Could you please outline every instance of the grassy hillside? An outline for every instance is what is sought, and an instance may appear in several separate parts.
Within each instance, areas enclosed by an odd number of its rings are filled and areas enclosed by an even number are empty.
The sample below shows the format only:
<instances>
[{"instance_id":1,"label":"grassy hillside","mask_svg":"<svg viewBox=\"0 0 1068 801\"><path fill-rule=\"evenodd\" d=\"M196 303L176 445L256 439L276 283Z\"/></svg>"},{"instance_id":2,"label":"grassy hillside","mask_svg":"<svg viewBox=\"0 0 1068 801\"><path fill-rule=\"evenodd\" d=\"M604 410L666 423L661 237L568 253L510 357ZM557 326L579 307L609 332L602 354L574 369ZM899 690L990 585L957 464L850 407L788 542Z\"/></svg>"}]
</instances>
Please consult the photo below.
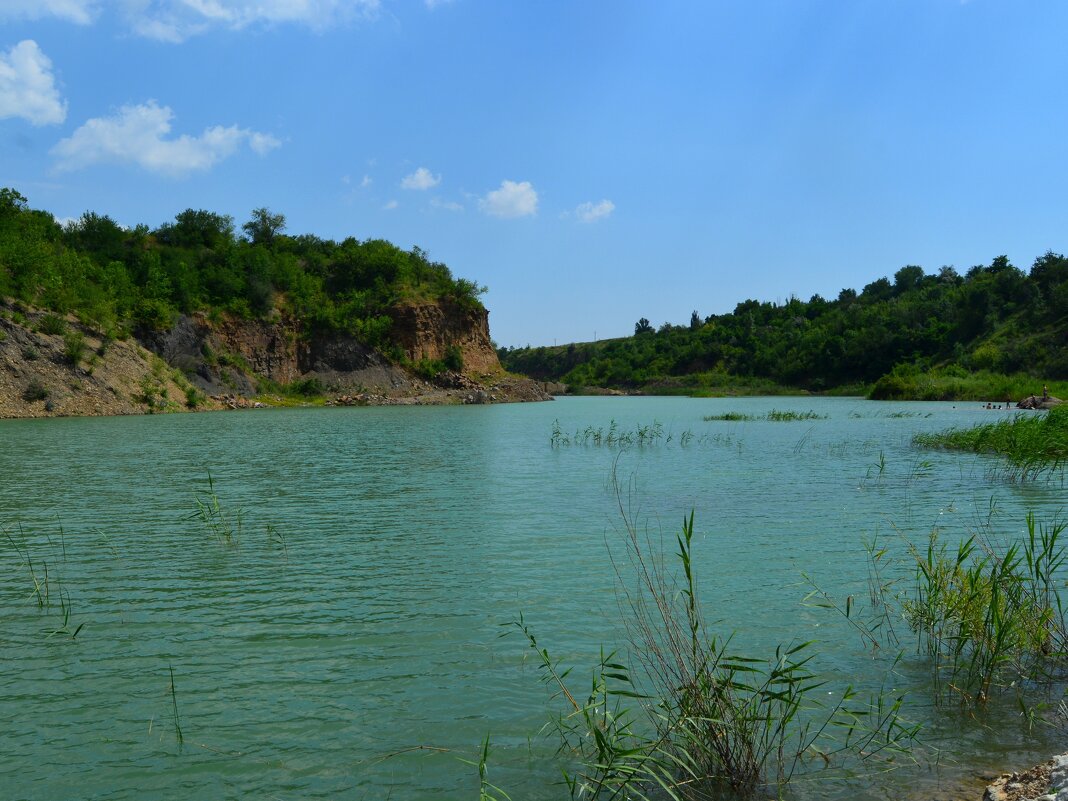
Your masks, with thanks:
<instances>
[{"instance_id":1,"label":"grassy hillside","mask_svg":"<svg viewBox=\"0 0 1068 801\"><path fill-rule=\"evenodd\" d=\"M637 322L633 337L544 348L503 349L498 353L505 368L542 380L560 381L570 385L673 392L792 391L886 391L886 397L910 397L909 385L943 385L937 397L1003 398L1005 390L1015 397L1040 390L1043 382L1068 378L1068 258L1049 252L1037 259L1027 274L1001 256L960 276L951 266L929 275L920 267L908 266L857 291L845 288L834 301L816 295L806 301L794 297L784 304L746 300L729 313L702 318L693 311L688 325L663 324L657 331L644 319ZM894 373L899 380L879 380ZM933 376L922 382L915 376Z\"/></svg>"}]
</instances>

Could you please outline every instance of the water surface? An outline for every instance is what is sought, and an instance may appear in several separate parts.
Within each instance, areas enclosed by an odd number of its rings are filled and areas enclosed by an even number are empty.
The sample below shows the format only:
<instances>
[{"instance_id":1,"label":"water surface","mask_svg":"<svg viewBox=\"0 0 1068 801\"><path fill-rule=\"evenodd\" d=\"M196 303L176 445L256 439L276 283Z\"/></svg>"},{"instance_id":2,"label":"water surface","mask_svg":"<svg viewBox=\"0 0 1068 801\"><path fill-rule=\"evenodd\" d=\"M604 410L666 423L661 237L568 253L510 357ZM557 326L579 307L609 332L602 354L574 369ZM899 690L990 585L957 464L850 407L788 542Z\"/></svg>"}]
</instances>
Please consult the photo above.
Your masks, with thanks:
<instances>
[{"instance_id":1,"label":"water surface","mask_svg":"<svg viewBox=\"0 0 1068 801\"><path fill-rule=\"evenodd\" d=\"M922 540L935 525L952 541L989 523L1003 536L1020 534L1029 508L1048 520L1062 511L1063 486L1047 483L1023 487L997 480L990 459L917 450L909 443L914 433L993 419L979 404L881 403L851 399L572 398L538 405L271 410L175 416L2 421L0 429L0 614L0 797L25 799L184 797L400 799L477 798L477 771L464 763L490 734L492 779L518 799L560 799L553 743L537 737L551 703L533 655L519 636L499 637L521 612L552 652L584 677L601 647L625 644L609 550L619 545L620 498L642 528L672 537L683 516L694 510L702 603L723 632L737 631L737 645L762 655L781 642L815 639L832 695L849 683L879 685L887 669L839 618L799 603L814 582L839 598L866 593L865 538ZM1010 716L963 728L951 714L931 709L920 660L906 659L889 682L914 689L907 712L926 724L930 745L943 749L938 761L879 780L881 790L798 787L801 797L884 798L888 787L916 789L1031 758L1054 746ZM659 421L665 435L652 447L549 446L554 420L567 435L613 421L624 431ZM208 474L238 536L237 547L218 541L194 514ZM800 422L708 422L702 417L734 410L760 416L772 409L814 411L827 418ZM40 609L34 580L49 591Z\"/></svg>"}]
</instances>

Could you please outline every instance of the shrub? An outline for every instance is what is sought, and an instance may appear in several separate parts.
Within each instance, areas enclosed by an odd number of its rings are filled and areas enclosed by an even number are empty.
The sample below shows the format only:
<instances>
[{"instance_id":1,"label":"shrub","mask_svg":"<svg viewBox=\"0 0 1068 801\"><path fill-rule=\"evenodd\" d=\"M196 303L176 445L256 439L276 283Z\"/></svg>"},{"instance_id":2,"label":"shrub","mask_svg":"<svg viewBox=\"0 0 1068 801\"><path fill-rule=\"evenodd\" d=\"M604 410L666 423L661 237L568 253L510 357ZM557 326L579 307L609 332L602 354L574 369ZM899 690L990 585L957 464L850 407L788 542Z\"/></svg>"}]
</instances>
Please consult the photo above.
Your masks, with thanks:
<instances>
[{"instance_id":1,"label":"shrub","mask_svg":"<svg viewBox=\"0 0 1068 801\"><path fill-rule=\"evenodd\" d=\"M39 319L37 328L40 332L51 335L59 335L64 333L67 328L67 324L63 318L53 314L46 314Z\"/></svg>"},{"instance_id":2,"label":"shrub","mask_svg":"<svg viewBox=\"0 0 1068 801\"><path fill-rule=\"evenodd\" d=\"M47 400L49 396L49 390L37 379L31 379L23 393L23 399L28 402L33 402Z\"/></svg>"},{"instance_id":3,"label":"shrub","mask_svg":"<svg viewBox=\"0 0 1068 801\"><path fill-rule=\"evenodd\" d=\"M64 335L64 355L71 365L76 366L79 364L85 354L86 348L84 335L78 331L67 331Z\"/></svg>"},{"instance_id":4,"label":"shrub","mask_svg":"<svg viewBox=\"0 0 1068 801\"><path fill-rule=\"evenodd\" d=\"M456 344L452 344L446 347L443 362L446 368L455 372L462 372L464 365L462 350Z\"/></svg>"}]
</instances>

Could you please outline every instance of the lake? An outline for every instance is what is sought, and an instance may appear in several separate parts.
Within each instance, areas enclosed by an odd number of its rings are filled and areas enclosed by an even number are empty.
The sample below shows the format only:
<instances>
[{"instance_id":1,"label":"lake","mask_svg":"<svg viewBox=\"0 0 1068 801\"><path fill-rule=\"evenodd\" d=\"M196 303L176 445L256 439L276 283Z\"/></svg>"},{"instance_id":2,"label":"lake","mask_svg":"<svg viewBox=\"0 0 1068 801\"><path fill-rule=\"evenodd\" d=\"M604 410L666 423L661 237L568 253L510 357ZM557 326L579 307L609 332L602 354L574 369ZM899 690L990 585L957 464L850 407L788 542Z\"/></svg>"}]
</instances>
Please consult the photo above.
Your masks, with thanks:
<instances>
[{"instance_id":1,"label":"lake","mask_svg":"<svg viewBox=\"0 0 1068 801\"><path fill-rule=\"evenodd\" d=\"M104 798L477 799L476 753L484 736L491 737L490 778L516 800L564 798L552 741L538 736L552 702L533 652L508 626L521 614L553 656L575 667L574 682L584 690L599 649L626 645L610 555L622 537L620 499L641 527L673 539L685 514L695 511L695 566L707 617L747 653L771 655L776 644L811 640L831 698L850 683L877 688L887 675L888 659L873 656L842 617L800 602L816 584L838 599L867 596L866 541L877 535L903 555L905 536L921 544L935 525L948 543L987 525L1006 537L1023 533L1028 509L1047 521L1064 511L1062 480L1022 486L998 480L991 458L918 450L909 443L914 433L995 420L979 403L883 403L841 398L563 398L551 403L491 406L300 409L137 417L0 421L0 668L0 797L17 799ZM1029 734L1011 710L990 709L984 727L932 706L926 673L902 624L903 661L886 681L910 691L905 714L926 725L919 766L848 786L798 784L798 798L877 798L918 792L977 772L1021 767L1056 748L1053 733ZM631 431L658 421L664 434L653 445L620 447L549 443L555 422L567 437L588 427ZM813 411L823 418L790 422L703 420L729 411L763 416L772 410ZM208 504L208 474L234 545L197 516L197 501Z\"/></svg>"}]
</instances>

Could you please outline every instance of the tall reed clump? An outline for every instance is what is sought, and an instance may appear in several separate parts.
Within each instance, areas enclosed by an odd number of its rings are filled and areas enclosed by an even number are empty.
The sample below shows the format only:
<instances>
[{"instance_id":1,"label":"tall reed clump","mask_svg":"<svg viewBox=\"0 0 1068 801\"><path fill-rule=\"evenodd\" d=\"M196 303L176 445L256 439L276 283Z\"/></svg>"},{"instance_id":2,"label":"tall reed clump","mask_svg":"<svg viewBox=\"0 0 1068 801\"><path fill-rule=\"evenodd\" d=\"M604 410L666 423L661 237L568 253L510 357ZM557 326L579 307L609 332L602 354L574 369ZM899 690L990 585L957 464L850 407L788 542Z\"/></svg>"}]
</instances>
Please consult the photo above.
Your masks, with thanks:
<instances>
[{"instance_id":1,"label":"tall reed clump","mask_svg":"<svg viewBox=\"0 0 1068 801\"><path fill-rule=\"evenodd\" d=\"M901 603L905 619L918 638L918 647L933 660L938 701L954 697L966 708L984 705L995 690L1013 688L1020 695L1061 675L1068 669L1068 627L1061 593L1066 555L1062 539L1065 523L1037 524L1032 513L1027 516L1027 537L1000 550L971 536L954 550L939 542L936 534L932 534L925 550L912 549L916 564L914 591Z\"/></svg>"},{"instance_id":2,"label":"tall reed clump","mask_svg":"<svg viewBox=\"0 0 1068 801\"><path fill-rule=\"evenodd\" d=\"M736 654L730 640L711 633L702 614L693 562L694 518L692 512L676 537L678 573L671 570L625 513L626 557L616 563L622 616L629 633L630 659L603 650L587 692L580 692L521 616L515 623L539 657L543 676L565 708L549 722L570 762L563 774L571 799L635 799L670 798L678 801L752 797L764 791L782 789L797 773L906 753L917 730L899 717L902 699L862 698L848 687L833 706L823 706L815 691L826 686L811 668L811 642L779 647L769 659Z\"/></svg>"},{"instance_id":3,"label":"tall reed clump","mask_svg":"<svg viewBox=\"0 0 1068 801\"><path fill-rule=\"evenodd\" d=\"M913 440L918 446L992 454L1004 457L1010 464L1007 477L1016 480L1025 480L1058 473L1068 462L1068 405L1062 405L1043 413L1028 412L992 423L968 428L956 428L941 432L916 435Z\"/></svg>"}]
</instances>

